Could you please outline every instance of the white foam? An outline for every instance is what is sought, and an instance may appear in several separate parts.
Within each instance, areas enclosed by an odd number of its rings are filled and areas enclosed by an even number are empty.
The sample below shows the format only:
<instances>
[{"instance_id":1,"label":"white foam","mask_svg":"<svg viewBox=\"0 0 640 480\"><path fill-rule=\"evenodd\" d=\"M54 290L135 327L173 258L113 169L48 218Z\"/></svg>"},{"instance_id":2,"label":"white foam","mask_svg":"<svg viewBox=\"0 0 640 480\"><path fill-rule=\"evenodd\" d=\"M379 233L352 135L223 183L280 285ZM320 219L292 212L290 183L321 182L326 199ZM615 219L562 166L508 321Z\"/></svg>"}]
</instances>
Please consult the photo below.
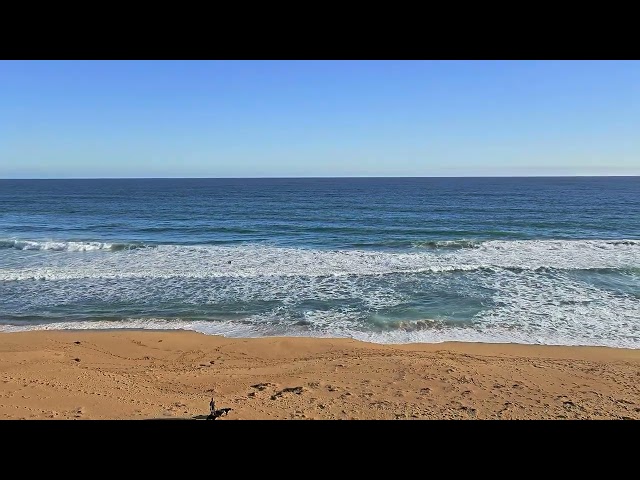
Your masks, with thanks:
<instances>
[{"instance_id":1,"label":"white foam","mask_svg":"<svg viewBox=\"0 0 640 480\"><path fill-rule=\"evenodd\" d=\"M582 336L568 336L559 332L547 332L535 334L525 331L495 326L482 330L465 327L451 327L444 329L409 331L402 330L379 332L373 332L344 327L323 329L304 328L297 326L278 327L228 321L187 321L175 319L129 319L118 321L92 321L60 322L26 325L0 325L0 332L11 332L49 330L108 330L112 329L159 330L180 330L193 331L210 335L219 335L230 338L253 338L278 336L291 337L348 338L372 343L387 344L429 343L457 342L547 345L603 346L636 349L640 348L640 341L639 337L623 339Z\"/></svg>"},{"instance_id":2,"label":"white foam","mask_svg":"<svg viewBox=\"0 0 640 480\"><path fill-rule=\"evenodd\" d=\"M633 296L609 291L572 278L562 273L553 276L537 275L532 272L517 274L510 272L503 272L498 275L487 276L484 280L485 285L494 291L492 299L496 306L482 311L476 318L478 326L487 331L503 330L513 337L526 336L540 340L533 343L551 343L620 346L640 349L640 300Z\"/></svg>"},{"instance_id":3,"label":"white foam","mask_svg":"<svg viewBox=\"0 0 640 480\"><path fill-rule=\"evenodd\" d=\"M574 270L616 268L640 268L640 241L617 242L598 240L571 241L531 240L527 241L492 241L483 243L480 247L444 253L435 252L399 253L352 250L319 250L254 246L178 246L166 245L151 249L124 250L97 257L84 257L70 256L62 261L58 258L54 260L40 259L36 265L19 268L0 268L0 280L48 280L88 278L114 279L131 278L182 278L315 276L366 275L380 275L396 273L432 273L486 269L513 268L531 270L546 268ZM77 248L98 249L107 244L90 245L79 244Z\"/></svg>"},{"instance_id":4,"label":"white foam","mask_svg":"<svg viewBox=\"0 0 640 480\"><path fill-rule=\"evenodd\" d=\"M106 330L117 329L156 330L186 330L215 335L220 335L232 337L258 337L263 336L260 326L254 325L246 325L230 322L185 321L178 319L147 318L143 319L131 318L117 321L109 320L56 322L24 325L0 325L0 331L5 332L35 331L44 330Z\"/></svg>"},{"instance_id":5,"label":"white foam","mask_svg":"<svg viewBox=\"0 0 640 480\"><path fill-rule=\"evenodd\" d=\"M622 269L635 282L640 264L640 240L533 241L489 241L472 248L436 252L428 250L408 253L316 250L259 246L161 246L151 249L96 252L83 255L68 253L25 258L23 262L0 265L4 305L18 315L77 305L82 309L93 303L147 305L152 313L161 301L199 306L257 303L278 305L267 312L246 315L241 321L130 320L107 322L64 322L24 326L0 326L1 331L40 328L127 328L184 329L229 336L298 335L354 338L379 343L396 343L460 341L535 343L571 345L598 345L640 348L640 299L630 294L615 293L578 280L574 271L592 269ZM434 328L402 328L372 333L366 317L379 310L400 305L424 291L453 292L460 295L487 295L485 308L476 315L471 326L441 325L436 318ZM428 273L467 271L461 281L459 275L422 275ZM326 302L325 307L303 307L305 303Z\"/></svg>"},{"instance_id":6,"label":"white foam","mask_svg":"<svg viewBox=\"0 0 640 480\"><path fill-rule=\"evenodd\" d=\"M100 250L107 250L112 248L113 244L109 243L95 242L54 241L46 241L42 242L22 240L7 240L2 241L2 245L9 248L13 248L17 250L42 250L78 252Z\"/></svg>"}]
</instances>

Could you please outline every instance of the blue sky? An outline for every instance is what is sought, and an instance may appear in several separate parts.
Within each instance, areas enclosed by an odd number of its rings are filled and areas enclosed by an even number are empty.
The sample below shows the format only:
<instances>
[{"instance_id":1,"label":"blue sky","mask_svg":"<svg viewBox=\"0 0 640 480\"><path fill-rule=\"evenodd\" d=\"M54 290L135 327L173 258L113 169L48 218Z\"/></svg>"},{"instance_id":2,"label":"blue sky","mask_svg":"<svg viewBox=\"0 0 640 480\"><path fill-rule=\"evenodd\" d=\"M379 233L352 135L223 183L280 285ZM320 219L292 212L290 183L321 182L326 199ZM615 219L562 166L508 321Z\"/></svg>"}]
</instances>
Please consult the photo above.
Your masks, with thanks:
<instances>
[{"instance_id":1,"label":"blue sky","mask_svg":"<svg viewBox=\"0 0 640 480\"><path fill-rule=\"evenodd\" d=\"M640 175L640 61L0 61L0 178L370 176L614 175Z\"/></svg>"}]
</instances>

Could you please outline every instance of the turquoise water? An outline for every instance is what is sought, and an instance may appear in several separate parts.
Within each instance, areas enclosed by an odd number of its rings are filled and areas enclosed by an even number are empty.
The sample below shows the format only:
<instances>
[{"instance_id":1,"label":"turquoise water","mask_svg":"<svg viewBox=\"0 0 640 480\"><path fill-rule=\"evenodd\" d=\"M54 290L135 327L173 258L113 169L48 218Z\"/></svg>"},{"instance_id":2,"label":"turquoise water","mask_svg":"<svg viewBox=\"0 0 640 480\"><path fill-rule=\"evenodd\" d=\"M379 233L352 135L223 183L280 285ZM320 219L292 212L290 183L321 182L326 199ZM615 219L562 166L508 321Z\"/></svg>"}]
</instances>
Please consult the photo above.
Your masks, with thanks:
<instances>
[{"instance_id":1,"label":"turquoise water","mask_svg":"<svg viewBox=\"0 0 640 480\"><path fill-rule=\"evenodd\" d=\"M378 342L435 342L449 340L623 346L640 349L640 177L568 177L554 178L203 179L77 180L0 180L0 331L48 328L181 328L231 336L291 335L349 337Z\"/></svg>"}]
</instances>

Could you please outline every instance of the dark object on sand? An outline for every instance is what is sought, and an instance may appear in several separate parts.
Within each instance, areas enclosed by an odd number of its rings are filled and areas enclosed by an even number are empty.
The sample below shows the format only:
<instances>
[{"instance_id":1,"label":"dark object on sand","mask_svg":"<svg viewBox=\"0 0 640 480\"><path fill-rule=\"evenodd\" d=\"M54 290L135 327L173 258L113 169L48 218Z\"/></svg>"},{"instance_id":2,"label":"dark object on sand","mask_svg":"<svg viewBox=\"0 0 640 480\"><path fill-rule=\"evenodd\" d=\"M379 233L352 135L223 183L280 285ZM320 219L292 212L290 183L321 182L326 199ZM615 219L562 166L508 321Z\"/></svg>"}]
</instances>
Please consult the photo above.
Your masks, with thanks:
<instances>
[{"instance_id":1,"label":"dark object on sand","mask_svg":"<svg viewBox=\"0 0 640 480\"><path fill-rule=\"evenodd\" d=\"M210 407L210 413L208 417L207 415L207 420L214 420L218 418L227 414L229 414L227 413L233 409L229 408L217 409L215 407L215 402L213 397L212 397L209 405Z\"/></svg>"}]
</instances>

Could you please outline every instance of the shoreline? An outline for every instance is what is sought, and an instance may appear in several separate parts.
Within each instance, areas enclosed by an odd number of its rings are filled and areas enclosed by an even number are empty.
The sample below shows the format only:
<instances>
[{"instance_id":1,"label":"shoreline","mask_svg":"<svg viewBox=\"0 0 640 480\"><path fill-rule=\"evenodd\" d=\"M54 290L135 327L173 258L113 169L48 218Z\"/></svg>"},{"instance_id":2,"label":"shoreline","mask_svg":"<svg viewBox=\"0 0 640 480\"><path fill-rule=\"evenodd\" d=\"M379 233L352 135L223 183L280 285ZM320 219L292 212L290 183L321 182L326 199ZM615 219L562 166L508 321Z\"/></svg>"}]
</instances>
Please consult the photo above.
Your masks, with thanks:
<instances>
[{"instance_id":1,"label":"shoreline","mask_svg":"<svg viewBox=\"0 0 640 480\"><path fill-rule=\"evenodd\" d=\"M154 328L132 327L110 327L106 328L48 328L25 330L16 330L12 331L0 330L0 337L4 335L43 332L86 332L90 333L113 332L155 332L166 333L179 332L192 333L209 337L215 337L233 340L278 339L338 340L348 340L369 345L385 345L398 347L409 346L464 345L488 345L497 347L505 346L557 348L604 349L634 351L640 352L640 347L634 348L623 346L598 345L586 344L520 343L516 341L508 342L475 340L453 340L431 341L399 342L377 342L345 336L341 337L335 336L279 335L232 336L216 333L207 333L196 330L180 328Z\"/></svg>"},{"instance_id":2,"label":"shoreline","mask_svg":"<svg viewBox=\"0 0 640 480\"><path fill-rule=\"evenodd\" d=\"M640 419L640 349L591 346L567 346L501 343L462 342L382 344L344 338L294 337L232 338L183 330L118 329L84 330L38 330L0 333L0 418L104 419L201 418L209 413L209 401L213 395L217 407L233 409L221 420L246 419L424 419L455 418L463 419L622 418Z\"/></svg>"}]
</instances>

